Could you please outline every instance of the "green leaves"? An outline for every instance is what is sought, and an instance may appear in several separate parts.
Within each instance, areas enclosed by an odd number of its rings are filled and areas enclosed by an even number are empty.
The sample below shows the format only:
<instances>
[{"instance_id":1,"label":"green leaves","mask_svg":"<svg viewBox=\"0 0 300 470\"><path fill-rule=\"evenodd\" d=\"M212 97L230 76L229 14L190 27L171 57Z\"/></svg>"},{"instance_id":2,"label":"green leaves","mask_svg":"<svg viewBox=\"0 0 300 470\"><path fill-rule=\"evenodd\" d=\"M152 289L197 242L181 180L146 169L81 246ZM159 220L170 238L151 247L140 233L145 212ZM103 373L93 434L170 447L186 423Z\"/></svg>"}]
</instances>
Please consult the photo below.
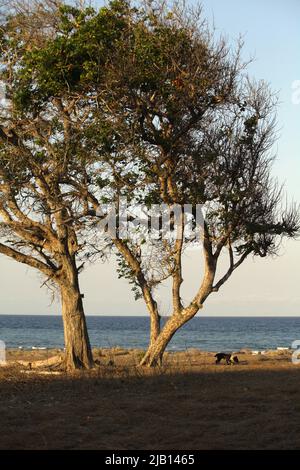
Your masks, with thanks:
<instances>
[{"instance_id":1,"label":"green leaves","mask_svg":"<svg viewBox=\"0 0 300 470\"><path fill-rule=\"evenodd\" d=\"M101 8L98 13L90 8L81 10L65 5L60 8L60 17L56 34L53 39L49 39L42 48L35 47L23 50L21 59L18 64L18 71L16 78L14 99L18 109L23 110L33 109L34 106L42 106L49 98L62 95L69 92L82 91L82 87L90 87L101 82L105 67L109 60L114 48L128 27L128 14L129 8L127 2L118 1L112 3L107 7Z\"/></svg>"},{"instance_id":2,"label":"green leaves","mask_svg":"<svg viewBox=\"0 0 300 470\"><path fill-rule=\"evenodd\" d=\"M136 275L125 260L120 253L116 253L117 259L117 263L118 267L117 268L118 278L122 278L128 280L130 285L131 285L131 289L134 295L134 298L136 301L142 298L143 296L141 288L137 280Z\"/></svg>"}]
</instances>

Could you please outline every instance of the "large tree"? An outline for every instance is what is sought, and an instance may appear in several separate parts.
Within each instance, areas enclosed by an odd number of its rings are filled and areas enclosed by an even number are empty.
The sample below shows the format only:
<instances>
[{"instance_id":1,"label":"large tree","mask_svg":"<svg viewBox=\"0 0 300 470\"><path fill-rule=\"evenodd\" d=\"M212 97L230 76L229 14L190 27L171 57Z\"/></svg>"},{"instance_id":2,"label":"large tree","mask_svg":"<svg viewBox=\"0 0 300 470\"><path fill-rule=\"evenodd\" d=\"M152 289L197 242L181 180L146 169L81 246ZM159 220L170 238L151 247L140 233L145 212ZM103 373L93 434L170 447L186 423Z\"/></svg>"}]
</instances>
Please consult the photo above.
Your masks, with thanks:
<instances>
[{"instance_id":1,"label":"large tree","mask_svg":"<svg viewBox=\"0 0 300 470\"><path fill-rule=\"evenodd\" d=\"M90 182L88 172L92 159L92 150L87 144L87 137L91 132L92 123L86 105L86 101L82 102L79 94L70 94L54 86L50 76L45 76L51 67L51 51L43 48L50 38L64 35L64 11L59 2L50 1L45 3L37 2L34 10L13 11L1 24L1 79L6 89L6 98L0 112L0 253L36 269L45 277L44 284L51 288L58 288L61 298L66 352L65 359L67 369L88 368L94 364L86 324L78 277L83 265L81 261L86 245L90 215L95 213L95 202L87 191ZM43 70L28 66L27 56L40 56L47 62L47 68ZM35 84L39 78L47 90L52 86L52 93L46 97L42 87L39 96ZM63 75L61 64L56 64Z\"/></svg>"},{"instance_id":2,"label":"large tree","mask_svg":"<svg viewBox=\"0 0 300 470\"><path fill-rule=\"evenodd\" d=\"M114 244L122 256L120 272L140 288L151 316L151 342L142 363L152 365L160 361L165 348L178 329L197 314L210 294L218 291L231 275L250 255L264 257L277 252L283 236L295 237L299 229L299 217L296 208L284 206L282 190L272 178L273 147L276 137L276 97L265 83L252 81L243 74L245 66L240 59L240 44L233 52L222 39L217 42L197 13L157 5L139 9L139 15L131 14L130 25L109 64L110 87L102 99L110 114L110 123L120 143L107 158L114 176L114 191L112 197L126 195L134 203L164 203L172 211L174 204L182 208L179 224L179 237L167 242L161 235L159 241L141 244L132 239L113 238ZM183 251L188 244L184 235L184 218L183 209L185 204L190 204L195 212L197 204L205 205L206 211L202 240L202 261L204 273L196 293L189 301L183 301L181 291L183 280L182 265ZM162 279L171 276L172 312L164 327L160 328L160 314L153 290ZM225 273L217 278L217 268L222 253L228 254L229 266ZM154 246L155 257L149 261L149 250Z\"/></svg>"}]
</instances>

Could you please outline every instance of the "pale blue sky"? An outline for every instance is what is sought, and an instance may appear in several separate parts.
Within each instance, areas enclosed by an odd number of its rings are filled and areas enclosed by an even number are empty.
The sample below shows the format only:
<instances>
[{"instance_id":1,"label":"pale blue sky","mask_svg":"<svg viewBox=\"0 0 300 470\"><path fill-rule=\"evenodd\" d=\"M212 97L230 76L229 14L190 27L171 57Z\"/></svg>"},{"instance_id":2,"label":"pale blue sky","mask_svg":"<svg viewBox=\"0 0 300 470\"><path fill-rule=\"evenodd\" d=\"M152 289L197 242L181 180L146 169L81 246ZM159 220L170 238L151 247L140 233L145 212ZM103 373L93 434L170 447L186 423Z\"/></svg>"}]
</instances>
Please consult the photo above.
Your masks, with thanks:
<instances>
[{"instance_id":1,"label":"pale blue sky","mask_svg":"<svg viewBox=\"0 0 300 470\"><path fill-rule=\"evenodd\" d=\"M296 80L300 80L300 0L204 0L202 4L206 15L211 22L213 18L218 33L225 34L231 42L241 33L245 40L244 59L254 55L256 59L249 67L248 72L258 79L268 80L274 89L279 91L280 103L278 115L280 138L276 146L278 157L274 170L279 179L284 182L289 196L300 202L300 141L299 137L300 117L300 105L292 104L292 83ZM300 261L300 241L286 243L282 250L282 255L275 259L249 259L234 275L220 293L212 295L201 314L206 315L300 315L299 271ZM116 315L147 314L142 301L135 302L126 282L117 278L113 261L105 265L99 264L86 270L81 277L82 290L85 294L85 306L87 314ZM45 290L39 288L40 282L39 274L32 270L0 256L0 314L19 313L36 314L59 313L59 303L50 306L50 297ZM195 251L186 255L184 295L188 298L194 293L201 268ZM160 296L164 312L168 312L169 303L167 296L168 288L164 287L161 291Z\"/></svg>"}]
</instances>

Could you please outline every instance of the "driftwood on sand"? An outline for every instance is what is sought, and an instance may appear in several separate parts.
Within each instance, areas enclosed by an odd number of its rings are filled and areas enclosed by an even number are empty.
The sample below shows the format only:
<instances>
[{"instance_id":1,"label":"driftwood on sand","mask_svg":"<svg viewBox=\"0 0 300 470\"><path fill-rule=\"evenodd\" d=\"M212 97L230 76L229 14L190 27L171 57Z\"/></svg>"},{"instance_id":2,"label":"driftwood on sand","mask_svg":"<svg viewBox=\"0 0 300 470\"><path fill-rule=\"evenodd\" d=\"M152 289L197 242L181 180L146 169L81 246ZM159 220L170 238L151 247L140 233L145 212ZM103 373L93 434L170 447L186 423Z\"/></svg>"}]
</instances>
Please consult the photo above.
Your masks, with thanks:
<instances>
[{"instance_id":1,"label":"driftwood on sand","mask_svg":"<svg viewBox=\"0 0 300 470\"><path fill-rule=\"evenodd\" d=\"M19 360L15 362L15 363L26 367L30 369L34 369L41 368L59 366L63 363L64 359L64 355L56 355L46 359L34 361L29 361Z\"/></svg>"}]
</instances>

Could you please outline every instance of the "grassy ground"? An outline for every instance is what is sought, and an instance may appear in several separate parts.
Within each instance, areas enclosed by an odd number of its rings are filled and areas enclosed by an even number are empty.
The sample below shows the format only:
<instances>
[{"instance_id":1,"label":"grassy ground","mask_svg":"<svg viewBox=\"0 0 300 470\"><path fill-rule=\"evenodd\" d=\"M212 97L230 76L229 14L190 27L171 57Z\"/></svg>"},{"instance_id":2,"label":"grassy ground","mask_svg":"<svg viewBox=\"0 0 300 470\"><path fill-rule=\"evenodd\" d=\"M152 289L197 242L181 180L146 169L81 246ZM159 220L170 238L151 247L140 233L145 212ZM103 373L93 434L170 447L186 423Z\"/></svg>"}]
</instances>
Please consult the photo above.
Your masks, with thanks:
<instances>
[{"instance_id":1,"label":"grassy ground","mask_svg":"<svg viewBox=\"0 0 300 470\"><path fill-rule=\"evenodd\" d=\"M27 367L14 364L15 359L32 360L44 358L51 354L47 351L35 352L9 351L10 366L0 368L0 449L105 449L109 450L140 449L300 449L300 366L292 365L289 353L271 353L265 356L253 356L249 354L239 354L241 363L235 366L215 365L212 353L202 353L195 350L167 355L166 364L162 369L155 371L137 367L141 352L129 351L116 350L96 350L95 355L102 365L90 372L81 372L68 376L63 373L31 370Z\"/></svg>"}]
</instances>

